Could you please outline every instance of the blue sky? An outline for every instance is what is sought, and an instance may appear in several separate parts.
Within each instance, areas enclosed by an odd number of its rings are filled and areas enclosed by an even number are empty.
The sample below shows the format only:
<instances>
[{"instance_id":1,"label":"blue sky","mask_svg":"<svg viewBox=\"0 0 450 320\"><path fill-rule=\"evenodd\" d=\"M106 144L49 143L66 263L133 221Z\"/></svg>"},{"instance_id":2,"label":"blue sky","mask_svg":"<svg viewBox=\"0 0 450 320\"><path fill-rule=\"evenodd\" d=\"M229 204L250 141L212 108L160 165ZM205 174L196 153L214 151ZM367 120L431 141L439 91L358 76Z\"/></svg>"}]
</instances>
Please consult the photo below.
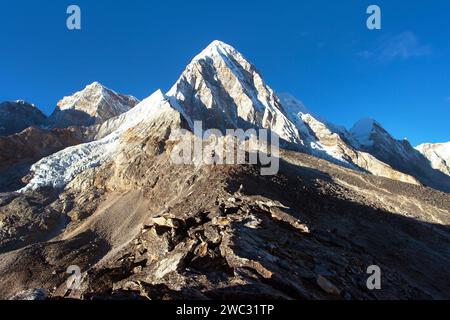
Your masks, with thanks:
<instances>
[{"instance_id":1,"label":"blue sky","mask_svg":"<svg viewBox=\"0 0 450 320\"><path fill-rule=\"evenodd\" d=\"M381 1L348 0L332 2L328 0L304 1L281 0L273 1L170 1L132 0L12 1L0 0L0 42L0 101L23 99L33 102L48 114L53 110L58 100L79 90L89 83L98 81L119 92L132 94L142 99L157 89L168 90L192 58L212 41L217 39L231 44L244 54L261 72L265 80L275 91L292 93L304 102L311 110L333 122L349 127L360 118L371 117L376 119L398 139L407 137L413 145L424 142L440 142L450 140L450 25L450 2L446 0L432 0L428 2L395 0ZM380 5L382 12L382 30L370 32L366 27L366 8L371 4ZM71 4L80 5L82 13L82 31L69 31L66 27L66 8Z\"/></svg>"}]
</instances>

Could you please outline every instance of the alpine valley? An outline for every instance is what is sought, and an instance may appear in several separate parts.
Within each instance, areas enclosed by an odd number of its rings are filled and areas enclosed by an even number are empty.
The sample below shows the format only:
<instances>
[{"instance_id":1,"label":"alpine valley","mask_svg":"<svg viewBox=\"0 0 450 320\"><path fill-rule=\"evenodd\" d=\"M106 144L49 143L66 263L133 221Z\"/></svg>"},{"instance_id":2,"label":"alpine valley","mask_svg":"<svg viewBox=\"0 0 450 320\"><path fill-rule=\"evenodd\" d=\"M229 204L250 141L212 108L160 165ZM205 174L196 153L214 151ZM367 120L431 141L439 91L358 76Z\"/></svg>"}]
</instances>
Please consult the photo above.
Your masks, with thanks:
<instances>
[{"instance_id":1,"label":"alpine valley","mask_svg":"<svg viewBox=\"0 0 450 320\"><path fill-rule=\"evenodd\" d=\"M0 299L319 299L450 299L450 143L423 144L415 148L406 140L397 140L374 119L363 119L349 129L334 124L318 116L292 95L275 93L266 83L257 69L236 49L220 41L214 41L194 58L168 92L156 91L141 102L129 95L117 93L96 82L59 102L54 112L47 118L35 105L22 101L0 103ZM280 136L279 172L268 177L260 174L261 164L241 165L173 164L170 153L182 142L175 133L182 129L192 136L194 121L202 121L204 129L266 129ZM367 284L369 266L378 266L381 271L381 290L369 290ZM67 286L68 266L78 266L81 271L79 287Z\"/></svg>"}]
</instances>

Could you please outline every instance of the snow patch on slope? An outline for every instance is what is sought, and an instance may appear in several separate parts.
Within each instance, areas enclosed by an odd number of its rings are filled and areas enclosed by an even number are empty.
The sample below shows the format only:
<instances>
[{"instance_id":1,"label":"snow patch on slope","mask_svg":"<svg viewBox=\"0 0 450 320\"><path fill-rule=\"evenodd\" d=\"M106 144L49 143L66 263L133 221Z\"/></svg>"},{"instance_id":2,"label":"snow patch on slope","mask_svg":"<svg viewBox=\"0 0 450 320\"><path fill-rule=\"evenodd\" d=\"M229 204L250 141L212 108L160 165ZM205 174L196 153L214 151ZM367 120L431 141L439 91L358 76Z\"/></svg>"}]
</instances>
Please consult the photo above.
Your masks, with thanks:
<instances>
[{"instance_id":1,"label":"snow patch on slope","mask_svg":"<svg viewBox=\"0 0 450 320\"><path fill-rule=\"evenodd\" d=\"M366 146L367 147L372 146L374 142L371 138L372 133L374 133L374 127L377 123L374 119L368 118L367 118L359 120L351 129L350 132L352 136L355 140L357 142L362 146Z\"/></svg>"},{"instance_id":2,"label":"snow patch on slope","mask_svg":"<svg viewBox=\"0 0 450 320\"><path fill-rule=\"evenodd\" d=\"M158 90L140 103L134 108L119 117L120 126L107 136L99 140L67 148L48 157L42 159L31 167L31 170L34 174L32 180L23 188L18 192L24 192L45 187L62 188L72 180L79 174L87 169L97 167L106 162L112 160L119 146L119 138L125 131L158 114L159 106L167 99L162 92Z\"/></svg>"},{"instance_id":3,"label":"snow patch on slope","mask_svg":"<svg viewBox=\"0 0 450 320\"><path fill-rule=\"evenodd\" d=\"M430 161L431 165L434 169L440 170L450 176L450 142L445 143L440 143L432 144L428 143L419 145L415 149L417 150Z\"/></svg>"},{"instance_id":4,"label":"snow patch on slope","mask_svg":"<svg viewBox=\"0 0 450 320\"><path fill-rule=\"evenodd\" d=\"M338 135L330 130L327 123L320 120L310 112L304 104L293 96L289 94L284 93L279 95L283 108L291 122L293 122L299 131L304 144L311 154L321 158L337 161L347 166L351 166L337 144L324 144L320 139L333 139L337 140Z\"/></svg>"},{"instance_id":5,"label":"snow patch on slope","mask_svg":"<svg viewBox=\"0 0 450 320\"><path fill-rule=\"evenodd\" d=\"M298 132L295 126L286 116L281 109L278 98L271 88L265 84L261 76L253 65L246 60L239 52L232 47L220 41L214 41L190 62L179 79L166 95L172 98L171 102L179 106L191 119L203 121L206 128L225 129L241 124L270 129L281 137L285 141L293 143L301 143Z\"/></svg>"},{"instance_id":6,"label":"snow patch on slope","mask_svg":"<svg viewBox=\"0 0 450 320\"><path fill-rule=\"evenodd\" d=\"M315 116L302 102L290 94L286 93L279 93L278 96L280 99L282 103L284 111L289 115L291 115L295 117L299 117L302 115L311 114L309 115Z\"/></svg>"}]
</instances>

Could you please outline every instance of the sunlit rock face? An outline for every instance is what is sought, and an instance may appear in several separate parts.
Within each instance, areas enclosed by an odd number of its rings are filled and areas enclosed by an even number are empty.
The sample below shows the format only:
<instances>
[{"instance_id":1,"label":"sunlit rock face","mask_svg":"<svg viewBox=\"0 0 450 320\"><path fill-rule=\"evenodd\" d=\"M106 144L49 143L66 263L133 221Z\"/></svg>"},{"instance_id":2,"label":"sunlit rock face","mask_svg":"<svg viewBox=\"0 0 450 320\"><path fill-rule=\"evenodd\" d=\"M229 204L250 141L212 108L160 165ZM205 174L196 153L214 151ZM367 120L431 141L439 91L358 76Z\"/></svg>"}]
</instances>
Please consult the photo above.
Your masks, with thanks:
<instances>
[{"instance_id":1,"label":"sunlit rock face","mask_svg":"<svg viewBox=\"0 0 450 320\"><path fill-rule=\"evenodd\" d=\"M38 161L17 164L25 167L27 173L14 175L24 184L10 192L0 192L0 299L36 297L36 293L45 292L44 298L103 299L382 299L448 299L448 259L450 212L450 198L448 194L422 185L413 177L387 164L381 158L384 154L397 155L397 141L376 127L373 121L365 121L351 131L325 121L292 96L276 95L263 81L259 73L231 46L215 41L189 64L181 77L167 94L158 90L132 108L114 108L101 86L94 84L75 97L65 99L64 110L81 109L91 117L103 119L88 128L78 125L63 129L30 128L0 141L0 147L11 151L0 158L0 184L8 178L11 162L35 157L37 150L27 146L38 144L51 153ZM182 137L193 138L192 125L195 120L202 120L205 128L267 128L279 134L284 141L302 150L281 148L279 155L279 170L271 176L261 176L261 163L252 165L236 164L174 163L172 156ZM366 286L367 268L373 265L381 266L383 276L383 290L371 291ZM82 272L82 282L77 291L67 287L67 267L76 265ZM404 161L410 161L407 144L403 143L406 154ZM100 109L115 110L101 115ZM56 146L62 150L50 150L49 146ZM385 153L377 154L381 145ZM208 138L199 143L208 144Z\"/></svg>"},{"instance_id":2,"label":"sunlit rock face","mask_svg":"<svg viewBox=\"0 0 450 320\"><path fill-rule=\"evenodd\" d=\"M414 178L406 174L395 171L391 167L376 159L369 154L362 154L344 141L338 133L331 129L331 125L318 119L312 114L297 100L293 97L288 95L281 95L281 100L264 81L255 67L244 58L242 54L232 47L220 41L215 41L192 60L185 70L180 78L167 94L174 105L178 105L191 120L201 120L205 128L211 128L223 130L231 128L247 129L252 128L266 128L280 135L282 145L309 153L345 166L366 171L378 175L416 184L418 183Z\"/></svg>"},{"instance_id":3,"label":"sunlit rock face","mask_svg":"<svg viewBox=\"0 0 450 320\"><path fill-rule=\"evenodd\" d=\"M256 127L269 129L278 134L285 142L301 144L301 138L295 125L283 114L281 105L278 98L271 88L267 86L254 66L247 61L240 53L230 46L219 41L215 41L192 60L176 83L166 95L175 100L192 120L201 120L206 128L227 129L239 128L244 129Z\"/></svg>"},{"instance_id":4,"label":"sunlit rock face","mask_svg":"<svg viewBox=\"0 0 450 320\"><path fill-rule=\"evenodd\" d=\"M95 82L85 87L83 90L66 97L59 101L55 110L48 120L48 126L54 128L54 127L61 128L68 127L73 125L80 126L87 126L102 123L109 119L117 116L129 110L136 105L139 101L134 97L116 93L97 82Z\"/></svg>"},{"instance_id":5,"label":"sunlit rock face","mask_svg":"<svg viewBox=\"0 0 450 320\"><path fill-rule=\"evenodd\" d=\"M446 192L450 192L450 177L437 169L433 168L429 160L417 150L412 147L408 140L397 140L375 120L371 119L363 119L355 124L350 132L355 147L361 150L371 154L381 161L388 164L393 168L399 171L414 177L423 184Z\"/></svg>"},{"instance_id":6,"label":"sunlit rock face","mask_svg":"<svg viewBox=\"0 0 450 320\"><path fill-rule=\"evenodd\" d=\"M432 167L446 174L446 175L450 175L450 142L445 143L427 144L421 144L415 148L430 161Z\"/></svg>"}]
</instances>

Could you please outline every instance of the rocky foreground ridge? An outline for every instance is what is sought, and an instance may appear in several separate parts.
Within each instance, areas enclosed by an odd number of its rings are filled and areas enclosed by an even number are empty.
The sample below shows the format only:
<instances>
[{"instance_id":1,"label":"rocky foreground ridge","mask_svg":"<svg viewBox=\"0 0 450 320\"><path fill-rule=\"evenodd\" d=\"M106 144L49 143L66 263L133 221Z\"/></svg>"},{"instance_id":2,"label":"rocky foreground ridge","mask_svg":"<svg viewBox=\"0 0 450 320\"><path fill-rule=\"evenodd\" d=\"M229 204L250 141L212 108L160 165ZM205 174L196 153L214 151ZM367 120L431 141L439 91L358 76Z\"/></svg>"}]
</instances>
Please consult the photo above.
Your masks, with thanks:
<instances>
[{"instance_id":1,"label":"rocky foreground ridge","mask_svg":"<svg viewBox=\"0 0 450 320\"><path fill-rule=\"evenodd\" d=\"M0 147L8 152L0 160L1 179L0 212L0 298L24 297L27 289L50 298L209 299L448 299L450 195L444 192L450 179L444 172L434 169L418 151L393 138L376 122L365 121L349 131L320 119L290 95L278 96L263 80L256 68L231 46L215 41L191 61L180 78L166 94L157 91L136 105L116 109L120 114L91 123L62 128L33 127L0 139ZM267 128L281 137L280 169L275 176L260 175L261 164L239 165L174 164L170 157L180 143L179 129L185 129L189 139L196 139L192 133L193 122L201 120L206 128ZM382 271L382 290L371 291L366 287L367 267L378 265ZM67 267L75 265L81 269L80 288L67 287ZM47 135L51 143L33 149L13 147L33 145ZM88 96L82 103L85 110L91 110ZM418 159L413 165L399 165L400 161L408 161ZM212 142L204 139L203 144L207 147ZM100 87L94 83L89 90Z\"/></svg>"}]
</instances>

